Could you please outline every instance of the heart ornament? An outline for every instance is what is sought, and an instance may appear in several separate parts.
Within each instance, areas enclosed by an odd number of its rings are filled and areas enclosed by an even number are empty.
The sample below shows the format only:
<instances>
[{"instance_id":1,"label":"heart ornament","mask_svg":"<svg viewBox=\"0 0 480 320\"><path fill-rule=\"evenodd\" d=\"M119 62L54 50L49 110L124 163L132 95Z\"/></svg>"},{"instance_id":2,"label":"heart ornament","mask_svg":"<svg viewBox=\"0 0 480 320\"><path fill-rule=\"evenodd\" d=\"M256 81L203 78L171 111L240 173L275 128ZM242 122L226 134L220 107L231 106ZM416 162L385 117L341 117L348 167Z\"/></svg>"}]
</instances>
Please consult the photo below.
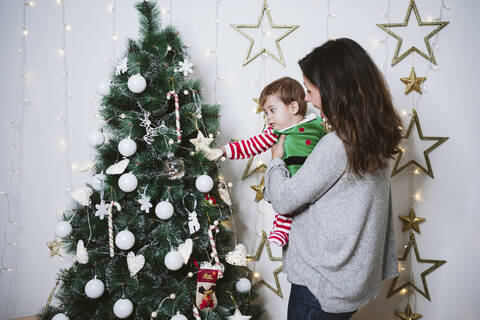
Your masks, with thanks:
<instances>
[{"instance_id":1,"label":"heart ornament","mask_svg":"<svg viewBox=\"0 0 480 320\"><path fill-rule=\"evenodd\" d=\"M229 264L239 266L246 266L246 258L247 254L246 253L246 249L245 245L241 244L238 244L233 251L228 252L226 256L226 260Z\"/></svg>"},{"instance_id":2,"label":"heart ornament","mask_svg":"<svg viewBox=\"0 0 480 320\"><path fill-rule=\"evenodd\" d=\"M142 269L145 263L145 259L143 255L140 254L136 255L132 252L130 251L127 256L127 261L128 269L130 273L130 276L133 277Z\"/></svg>"}]
</instances>

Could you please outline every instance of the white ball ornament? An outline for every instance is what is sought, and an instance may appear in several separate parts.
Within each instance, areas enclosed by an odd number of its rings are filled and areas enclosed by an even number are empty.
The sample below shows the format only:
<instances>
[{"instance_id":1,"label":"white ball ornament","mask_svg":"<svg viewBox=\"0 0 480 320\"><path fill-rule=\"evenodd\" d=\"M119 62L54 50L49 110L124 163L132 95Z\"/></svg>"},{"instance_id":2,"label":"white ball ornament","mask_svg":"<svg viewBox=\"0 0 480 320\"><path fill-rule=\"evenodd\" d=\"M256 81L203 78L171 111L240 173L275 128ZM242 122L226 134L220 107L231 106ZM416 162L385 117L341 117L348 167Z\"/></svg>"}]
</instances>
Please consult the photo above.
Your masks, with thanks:
<instances>
[{"instance_id":1,"label":"white ball ornament","mask_svg":"<svg viewBox=\"0 0 480 320\"><path fill-rule=\"evenodd\" d=\"M125 192L129 192L133 191L137 188L138 182L136 176L131 173L125 173L120 176L120 177L118 181L119 188L123 191Z\"/></svg>"},{"instance_id":2,"label":"white ball ornament","mask_svg":"<svg viewBox=\"0 0 480 320\"><path fill-rule=\"evenodd\" d=\"M173 249L171 249L171 251L165 256L164 261L165 264L168 269L174 271L179 270L183 265L183 259L179 252Z\"/></svg>"},{"instance_id":3,"label":"white ball ornament","mask_svg":"<svg viewBox=\"0 0 480 320\"><path fill-rule=\"evenodd\" d=\"M118 248L122 250L128 250L132 248L135 243L135 238L132 232L131 232L127 230L123 230L116 235L115 239L115 243Z\"/></svg>"},{"instance_id":4,"label":"white ball ornament","mask_svg":"<svg viewBox=\"0 0 480 320\"><path fill-rule=\"evenodd\" d=\"M70 223L66 221L60 221L56 226L55 231L55 235L60 238L64 238L70 235L72 231L72 227Z\"/></svg>"},{"instance_id":5,"label":"white ball ornament","mask_svg":"<svg viewBox=\"0 0 480 320\"><path fill-rule=\"evenodd\" d=\"M135 141L129 138L125 138L120 141L118 145L118 150L124 157L128 157L132 155L136 152L137 148L137 145Z\"/></svg>"},{"instance_id":6,"label":"white ball ornament","mask_svg":"<svg viewBox=\"0 0 480 320\"><path fill-rule=\"evenodd\" d=\"M56 314L56 315L52 317L52 320L69 320L69 317L62 313L60 313Z\"/></svg>"},{"instance_id":7,"label":"white ball ornament","mask_svg":"<svg viewBox=\"0 0 480 320\"><path fill-rule=\"evenodd\" d=\"M170 319L173 320L188 320L187 316L186 318L183 314L180 314L177 310L177 313Z\"/></svg>"},{"instance_id":8,"label":"white ball ornament","mask_svg":"<svg viewBox=\"0 0 480 320\"><path fill-rule=\"evenodd\" d=\"M104 80L99 81L96 88L97 92L101 95L108 95L110 91L110 81L104 79Z\"/></svg>"},{"instance_id":9,"label":"white ball ornament","mask_svg":"<svg viewBox=\"0 0 480 320\"><path fill-rule=\"evenodd\" d=\"M103 132L97 130L92 132L88 135L88 142L90 146L95 147L99 146L104 144L105 140L105 136L104 136Z\"/></svg>"},{"instance_id":10,"label":"white ball ornament","mask_svg":"<svg viewBox=\"0 0 480 320\"><path fill-rule=\"evenodd\" d=\"M206 193L210 191L213 187L214 183L212 178L210 176L206 175L202 175L198 177L197 178L195 184L196 188L201 192Z\"/></svg>"},{"instance_id":11,"label":"white ball ornament","mask_svg":"<svg viewBox=\"0 0 480 320\"><path fill-rule=\"evenodd\" d=\"M236 290L239 292L246 293L244 292L249 292L251 288L251 282L246 278L241 278L236 284Z\"/></svg>"},{"instance_id":12,"label":"white ball ornament","mask_svg":"<svg viewBox=\"0 0 480 320\"><path fill-rule=\"evenodd\" d=\"M140 74L135 74L128 79L128 83L127 83L129 90L135 93L140 93L144 91L146 87L146 81L142 75Z\"/></svg>"},{"instance_id":13,"label":"white ball ornament","mask_svg":"<svg viewBox=\"0 0 480 320\"><path fill-rule=\"evenodd\" d=\"M85 293L88 297L92 299L96 299L103 295L105 288L105 287L102 281L98 279L94 278L94 279L89 280L85 286Z\"/></svg>"},{"instance_id":14,"label":"white ball ornament","mask_svg":"<svg viewBox=\"0 0 480 320\"><path fill-rule=\"evenodd\" d=\"M132 314L133 310L133 306L132 302L128 299L120 299L115 302L113 309L114 314L119 318L122 319L129 317Z\"/></svg>"},{"instance_id":15,"label":"white ball ornament","mask_svg":"<svg viewBox=\"0 0 480 320\"><path fill-rule=\"evenodd\" d=\"M163 202L158 203L155 208L155 213L156 215L159 219L166 220L173 216L174 211L174 207L173 206L170 202L166 201L161 201Z\"/></svg>"}]
</instances>

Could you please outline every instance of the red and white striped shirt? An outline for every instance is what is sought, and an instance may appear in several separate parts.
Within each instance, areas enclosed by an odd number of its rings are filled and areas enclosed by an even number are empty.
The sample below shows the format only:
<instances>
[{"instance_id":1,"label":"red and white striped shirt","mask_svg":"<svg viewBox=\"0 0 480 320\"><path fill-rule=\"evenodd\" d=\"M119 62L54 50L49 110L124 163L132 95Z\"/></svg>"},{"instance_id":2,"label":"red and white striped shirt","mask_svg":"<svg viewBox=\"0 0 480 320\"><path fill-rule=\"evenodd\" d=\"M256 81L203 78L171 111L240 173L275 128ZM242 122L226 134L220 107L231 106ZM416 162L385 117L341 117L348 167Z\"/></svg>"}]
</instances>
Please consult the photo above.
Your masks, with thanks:
<instances>
[{"instance_id":1,"label":"red and white striped shirt","mask_svg":"<svg viewBox=\"0 0 480 320\"><path fill-rule=\"evenodd\" d=\"M274 128L268 127L263 133L250 138L245 140L240 140L236 142L227 144L225 148L226 152L226 156L230 159L243 159L252 157L257 155L268 150L277 142L278 136L274 134L273 129Z\"/></svg>"}]
</instances>

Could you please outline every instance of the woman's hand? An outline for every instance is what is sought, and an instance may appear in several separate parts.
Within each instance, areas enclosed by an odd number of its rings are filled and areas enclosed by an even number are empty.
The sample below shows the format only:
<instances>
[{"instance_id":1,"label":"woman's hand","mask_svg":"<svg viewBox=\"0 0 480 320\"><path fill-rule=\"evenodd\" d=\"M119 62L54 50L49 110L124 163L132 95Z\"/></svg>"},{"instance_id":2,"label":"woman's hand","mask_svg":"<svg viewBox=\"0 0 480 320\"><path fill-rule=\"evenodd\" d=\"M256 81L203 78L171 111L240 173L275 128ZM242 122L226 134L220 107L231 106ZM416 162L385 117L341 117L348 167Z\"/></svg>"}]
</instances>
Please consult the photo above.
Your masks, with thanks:
<instances>
[{"instance_id":1,"label":"woman's hand","mask_svg":"<svg viewBox=\"0 0 480 320\"><path fill-rule=\"evenodd\" d=\"M282 158L283 158L284 151L283 147L285 138L286 136L283 134L282 134L279 139L277 143L271 148L272 155L272 159L277 157L281 159Z\"/></svg>"}]
</instances>

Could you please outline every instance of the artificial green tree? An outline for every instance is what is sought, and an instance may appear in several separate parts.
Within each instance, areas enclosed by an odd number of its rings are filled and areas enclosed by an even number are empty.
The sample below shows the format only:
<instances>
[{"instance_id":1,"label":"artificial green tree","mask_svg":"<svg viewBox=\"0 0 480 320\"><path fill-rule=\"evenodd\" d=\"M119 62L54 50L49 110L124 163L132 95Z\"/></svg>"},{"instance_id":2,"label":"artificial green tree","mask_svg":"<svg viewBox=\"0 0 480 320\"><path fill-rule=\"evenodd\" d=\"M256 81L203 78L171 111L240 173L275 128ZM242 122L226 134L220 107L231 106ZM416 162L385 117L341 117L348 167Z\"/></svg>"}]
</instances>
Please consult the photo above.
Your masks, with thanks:
<instances>
[{"instance_id":1,"label":"artificial green tree","mask_svg":"<svg viewBox=\"0 0 480 320\"><path fill-rule=\"evenodd\" d=\"M188 140L196 138L200 132L207 138L218 133L220 106L201 103L201 83L191 78L184 45L173 26L161 28L158 11L154 2L144 1L135 5L140 14L140 41L129 40L123 63L112 72L109 92L104 95L100 112L105 122L103 132L107 137L106 143L96 146L98 152L92 173L100 184L86 186L94 193L85 195L87 203L73 202L72 208L64 213L64 221L71 225L71 231L61 239L63 250L69 254L76 255L79 240L83 241L87 254L69 268L59 272L60 285L56 291L57 306L48 306L41 311L42 319L51 319L60 312L71 319L115 319L114 305L117 300L125 298L132 302L133 312L126 319L170 319L178 313L194 320L193 310L198 293L197 277L201 262L210 261L214 264L208 230L213 226L218 227L218 233L213 229L219 260L224 266L223 277L216 282L214 290L219 304L214 308L200 310L201 319L225 319L233 314L238 306L242 314L258 318L262 312L260 306L252 304L256 292L237 292L236 282L248 272L244 267L227 264L224 259L227 252L233 249L233 235L226 222L233 212L230 205L219 192L218 184L224 182L216 160L207 160L207 151L198 149ZM190 258L176 272L167 268L164 259L169 252L188 240L193 239L193 248ZM112 232L115 237L124 230L131 232L135 239L133 247L124 251L113 245L113 258L110 253L108 212L112 212ZM126 138L133 140L137 148L129 158L127 168L118 168L124 157L119 151L119 142ZM99 298L89 298L85 292L86 284L95 277L104 283L104 291ZM130 251L137 255L143 255L145 263L137 273L132 275L127 266L127 255ZM156 204L166 200L175 208L171 218L162 220L155 215ZM129 173L137 179L136 189L128 192L119 188L119 180L123 173ZM196 189L197 177L203 175L213 178L214 186L207 194ZM146 81L146 88L139 93L132 92L128 84L130 78L139 75ZM197 212L199 230L191 233L188 223L189 212ZM177 133L175 93L178 97L181 136ZM108 172L115 163L117 172Z\"/></svg>"}]
</instances>

